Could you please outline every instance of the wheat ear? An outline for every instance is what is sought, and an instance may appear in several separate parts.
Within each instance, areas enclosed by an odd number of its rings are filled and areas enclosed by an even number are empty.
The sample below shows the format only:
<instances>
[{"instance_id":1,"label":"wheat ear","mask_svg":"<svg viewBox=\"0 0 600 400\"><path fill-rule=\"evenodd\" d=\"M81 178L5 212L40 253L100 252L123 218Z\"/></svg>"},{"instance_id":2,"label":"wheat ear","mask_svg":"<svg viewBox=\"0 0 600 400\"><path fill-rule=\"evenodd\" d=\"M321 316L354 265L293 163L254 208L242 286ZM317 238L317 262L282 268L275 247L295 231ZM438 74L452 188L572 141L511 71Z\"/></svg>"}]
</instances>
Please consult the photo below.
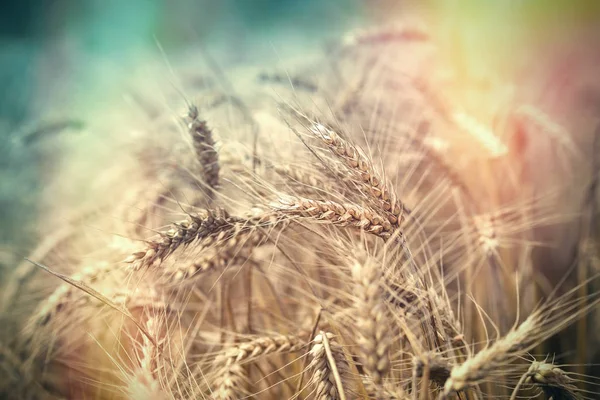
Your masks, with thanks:
<instances>
[{"instance_id":1,"label":"wheat ear","mask_svg":"<svg viewBox=\"0 0 600 400\"><path fill-rule=\"evenodd\" d=\"M301 335L277 335L275 336L266 336L257 338L253 340L235 345L226 349L225 353L217 358L216 362L225 366L229 366L235 363L243 363L260 356L277 353L279 354L296 352L300 350L305 346L307 338Z\"/></svg>"},{"instance_id":2,"label":"wheat ear","mask_svg":"<svg viewBox=\"0 0 600 400\"><path fill-rule=\"evenodd\" d=\"M218 188L219 182L219 175L220 171L218 154L215 147L215 143L211 129L207 126L206 122L198 119L199 114L197 107L192 105L189 109L188 117L191 121L188 126L191 137L192 135L193 146L199 163L202 169L204 180L211 189L209 196L212 198L213 191Z\"/></svg>"},{"instance_id":3,"label":"wheat ear","mask_svg":"<svg viewBox=\"0 0 600 400\"><path fill-rule=\"evenodd\" d=\"M355 307L357 311L357 323L358 343L360 347L361 362L375 385L381 385L384 377L390 370L389 348L391 343L391 333L385 312L385 304L380 284L381 272L372 260L368 260L364 263L355 262L352 267L352 274L356 289Z\"/></svg>"},{"instance_id":4,"label":"wheat ear","mask_svg":"<svg viewBox=\"0 0 600 400\"><path fill-rule=\"evenodd\" d=\"M322 201L297 197L281 197L278 203L273 204L274 209L285 214L295 216L319 220L328 221L335 225L342 226L352 226L388 240L392 234L393 230L391 223L380 215L369 209L353 204L343 204L332 201Z\"/></svg>"},{"instance_id":5,"label":"wheat ear","mask_svg":"<svg viewBox=\"0 0 600 400\"><path fill-rule=\"evenodd\" d=\"M401 225L405 216L409 211L400 200L393 189L390 183L383 178L375 169L371 161L365 153L347 140L340 137L337 133L321 124L315 123L311 130L329 149L332 153L342 160L350 173L356 177L357 186L366 194L368 198L385 212L390 223L397 225Z\"/></svg>"},{"instance_id":6,"label":"wheat ear","mask_svg":"<svg viewBox=\"0 0 600 400\"><path fill-rule=\"evenodd\" d=\"M251 255L254 250L265 243L266 235L259 230L253 230L231 235L228 239L221 240L208 238L206 242L201 244L202 250L198 257L190 264L175 264L175 272L168 277L168 282L176 284L195 277L202 273L208 272L220 268L224 268L228 265L234 265L243 264Z\"/></svg>"},{"instance_id":7,"label":"wheat ear","mask_svg":"<svg viewBox=\"0 0 600 400\"><path fill-rule=\"evenodd\" d=\"M246 372L240 364L234 363L223 368L215 379L215 388L211 394L211 399L216 400L237 400L246 396L245 395L243 388L247 379Z\"/></svg>"},{"instance_id":8,"label":"wheat ear","mask_svg":"<svg viewBox=\"0 0 600 400\"><path fill-rule=\"evenodd\" d=\"M323 400L346 400L343 385L343 378L347 374L348 365L341 347L334 341L332 333L326 333L321 331L314 339L314 344L310 351L312 360L308 367L314 372L309 384L316 385L316 399Z\"/></svg>"},{"instance_id":9,"label":"wheat ear","mask_svg":"<svg viewBox=\"0 0 600 400\"><path fill-rule=\"evenodd\" d=\"M445 382L443 395L447 396L454 392L458 392L475 385L486 379L489 375L503 365L509 362L519 354L524 353L536 343L533 333L539 329L538 321L534 318L528 318L516 329L513 330L490 346L480 351L475 355L463 363L452 368L450 376Z\"/></svg>"},{"instance_id":10,"label":"wheat ear","mask_svg":"<svg viewBox=\"0 0 600 400\"><path fill-rule=\"evenodd\" d=\"M443 395L447 396L454 392L462 391L483 381L503 366L511 362L516 358L523 355L543 340L549 337L562 327L566 326L598 304L600 300L596 297L588 303L583 303L588 299L575 298L567 302L568 294L560 298L542 305L539 309L530 314L518 327L514 328L506 335L495 341L491 346L487 347L468 359L462 364L453 367L450 376L446 382L444 388Z\"/></svg>"},{"instance_id":11,"label":"wheat ear","mask_svg":"<svg viewBox=\"0 0 600 400\"><path fill-rule=\"evenodd\" d=\"M413 358L413 372L414 376L420 378L427 374L428 379L436 383L439 387L443 387L445 383L450 376L451 372L449 363L439 353L431 352L427 352Z\"/></svg>"},{"instance_id":12,"label":"wheat ear","mask_svg":"<svg viewBox=\"0 0 600 400\"><path fill-rule=\"evenodd\" d=\"M242 395L244 382L247 378L242 364L264 355L290 353L299 351L306 346L306 335L276 335L261 337L229 347L220 355L213 362L221 367L219 375L216 379L217 385L215 390L212 394L212 398L217 399L235 399Z\"/></svg>"},{"instance_id":13,"label":"wheat ear","mask_svg":"<svg viewBox=\"0 0 600 400\"><path fill-rule=\"evenodd\" d=\"M576 400L580 398L576 393L577 387L572 383L572 379L560 368L550 363L542 362L533 362L527 373L528 380L542 389L547 399L560 400Z\"/></svg>"},{"instance_id":14,"label":"wheat ear","mask_svg":"<svg viewBox=\"0 0 600 400\"><path fill-rule=\"evenodd\" d=\"M224 210L218 209L216 210L204 210L200 213L190 215L189 219L174 224L173 228L165 232L161 232L158 239L149 240L145 250L132 254L125 262L130 263L133 270L138 270L144 267L149 267L159 263L179 248L189 244L194 241L198 240L230 230L237 223L245 221L231 216Z\"/></svg>"}]
</instances>

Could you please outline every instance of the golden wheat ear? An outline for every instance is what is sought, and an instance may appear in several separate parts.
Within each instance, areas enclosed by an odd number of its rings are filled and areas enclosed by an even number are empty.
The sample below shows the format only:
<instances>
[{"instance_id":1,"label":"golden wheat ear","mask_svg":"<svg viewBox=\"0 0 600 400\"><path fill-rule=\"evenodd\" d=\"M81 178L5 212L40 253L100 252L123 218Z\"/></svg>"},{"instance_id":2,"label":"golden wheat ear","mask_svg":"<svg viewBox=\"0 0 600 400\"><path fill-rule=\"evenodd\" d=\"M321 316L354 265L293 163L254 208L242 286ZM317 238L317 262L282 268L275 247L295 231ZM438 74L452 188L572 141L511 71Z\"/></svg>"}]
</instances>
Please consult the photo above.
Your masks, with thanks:
<instances>
[{"instance_id":1,"label":"golden wheat ear","mask_svg":"<svg viewBox=\"0 0 600 400\"><path fill-rule=\"evenodd\" d=\"M389 356L390 347L392 342L391 331L389 327L390 321L387 315L386 306L383 300L383 293L381 285L382 272L377 264L370 260L363 262L356 261L352 267L352 276L355 283L356 293L355 308L357 312L357 322L358 342L361 352L360 356L363 367L372 380L373 384L377 386L382 384L383 380L391 368Z\"/></svg>"},{"instance_id":2,"label":"golden wheat ear","mask_svg":"<svg viewBox=\"0 0 600 400\"><path fill-rule=\"evenodd\" d=\"M348 365L342 349L333 339L333 334L321 331L313 340L313 345L310 351L312 359L309 367L312 371L312 376L309 383L314 389L316 398L322 400L328 399L337 400L343 400L347 399L344 385L346 376L348 372Z\"/></svg>"},{"instance_id":3,"label":"golden wheat ear","mask_svg":"<svg viewBox=\"0 0 600 400\"><path fill-rule=\"evenodd\" d=\"M209 192L209 198L214 198L214 192L219 188L219 174L220 170L218 153L215 146L216 146L211 129L208 127L206 122L198 119L199 115L197 106L191 105L188 113L189 125L189 129L198 163L200 164L204 180L208 186Z\"/></svg>"},{"instance_id":4,"label":"golden wheat ear","mask_svg":"<svg viewBox=\"0 0 600 400\"><path fill-rule=\"evenodd\" d=\"M547 399L577 400L581 398L578 393L578 388L574 385L573 381L564 370L550 363L533 361L525 374L521 378L513 390L510 400L515 400L523 383L528 382L534 386L541 389Z\"/></svg>"}]
</instances>

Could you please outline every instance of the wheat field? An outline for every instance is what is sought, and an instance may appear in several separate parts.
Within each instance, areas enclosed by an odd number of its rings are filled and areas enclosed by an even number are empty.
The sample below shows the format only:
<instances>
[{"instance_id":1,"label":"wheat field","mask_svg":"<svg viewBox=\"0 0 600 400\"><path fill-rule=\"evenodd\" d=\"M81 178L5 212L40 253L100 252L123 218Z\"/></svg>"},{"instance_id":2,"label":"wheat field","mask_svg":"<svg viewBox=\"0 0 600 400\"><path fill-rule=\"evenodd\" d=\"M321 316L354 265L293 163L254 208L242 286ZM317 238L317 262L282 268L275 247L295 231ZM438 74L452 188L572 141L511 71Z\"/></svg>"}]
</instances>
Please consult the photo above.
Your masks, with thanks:
<instances>
[{"instance_id":1,"label":"wheat field","mask_svg":"<svg viewBox=\"0 0 600 400\"><path fill-rule=\"evenodd\" d=\"M42 187L43 204L35 246L26 257L6 256L0 262L5 268L0 304L0 395L12 399L594 399L600 391L600 275L598 193L600 122L597 105L584 108L574 101L559 113L528 90L542 81L535 74L492 76L483 83L470 81L447 54L447 44L429 24L401 20L347 31L314 51L238 68L221 65L203 48L194 48L184 56L170 55L132 73L119 101L87 117L85 143L76 135L57 140L65 153Z\"/></svg>"}]
</instances>

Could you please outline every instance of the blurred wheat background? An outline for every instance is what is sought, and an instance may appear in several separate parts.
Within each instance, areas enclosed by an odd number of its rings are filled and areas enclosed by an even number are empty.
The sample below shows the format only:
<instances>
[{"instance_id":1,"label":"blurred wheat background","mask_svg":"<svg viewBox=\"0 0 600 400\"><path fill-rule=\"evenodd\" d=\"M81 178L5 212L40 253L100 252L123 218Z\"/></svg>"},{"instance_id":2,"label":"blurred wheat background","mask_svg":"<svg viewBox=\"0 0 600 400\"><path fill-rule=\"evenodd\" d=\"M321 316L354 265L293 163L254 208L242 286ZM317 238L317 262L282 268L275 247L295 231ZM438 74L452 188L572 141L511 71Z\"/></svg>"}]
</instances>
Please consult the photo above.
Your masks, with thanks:
<instances>
[{"instance_id":1,"label":"blurred wheat background","mask_svg":"<svg viewBox=\"0 0 600 400\"><path fill-rule=\"evenodd\" d=\"M25 130L34 131L40 117L52 120L76 118L95 109L121 94L133 67L159 53L157 41L170 53L177 54L195 44L201 43L219 54L219 63L228 64L260 59L260 54L274 55L273 49L284 52L317 44L316 39L348 27L361 18L360 4L354 0L331 3L315 1L154 1L71 1L65 0L49 2L32 0L6 3L0 26L1 55L0 82L2 93L0 112L2 176L0 195L2 207L2 243L12 246L31 246L26 226L34 220L38 201L36 193L40 185L40 171L45 159L52 156L52 145L42 156L15 143L15 137ZM71 110L69 115L59 115L66 109Z\"/></svg>"}]
</instances>

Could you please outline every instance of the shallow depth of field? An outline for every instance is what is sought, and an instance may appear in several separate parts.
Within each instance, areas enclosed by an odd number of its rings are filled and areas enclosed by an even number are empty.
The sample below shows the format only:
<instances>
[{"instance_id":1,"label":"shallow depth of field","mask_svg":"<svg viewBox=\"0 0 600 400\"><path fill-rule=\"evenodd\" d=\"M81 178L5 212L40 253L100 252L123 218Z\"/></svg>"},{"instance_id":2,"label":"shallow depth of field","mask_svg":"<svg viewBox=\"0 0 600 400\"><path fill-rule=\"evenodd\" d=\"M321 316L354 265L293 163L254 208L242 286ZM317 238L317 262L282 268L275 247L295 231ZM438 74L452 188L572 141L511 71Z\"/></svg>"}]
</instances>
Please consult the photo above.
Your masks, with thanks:
<instances>
[{"instance_id":1,"label":"shallow depth of field","mask_svg":"<svg viewBox=\"0 0 600 400\"><path fill-rule=\"evenodd\" d=\"M537 1L524 4L428 1L417 6L393 1L208 1L104 3L61 0L34 12L31 7L15 8L1 31L0 182L0 399L600 399L600 241L599 237L600 103L600 13L592 3L576 2L569 7Z\"/></svg>"}]
</instances>

